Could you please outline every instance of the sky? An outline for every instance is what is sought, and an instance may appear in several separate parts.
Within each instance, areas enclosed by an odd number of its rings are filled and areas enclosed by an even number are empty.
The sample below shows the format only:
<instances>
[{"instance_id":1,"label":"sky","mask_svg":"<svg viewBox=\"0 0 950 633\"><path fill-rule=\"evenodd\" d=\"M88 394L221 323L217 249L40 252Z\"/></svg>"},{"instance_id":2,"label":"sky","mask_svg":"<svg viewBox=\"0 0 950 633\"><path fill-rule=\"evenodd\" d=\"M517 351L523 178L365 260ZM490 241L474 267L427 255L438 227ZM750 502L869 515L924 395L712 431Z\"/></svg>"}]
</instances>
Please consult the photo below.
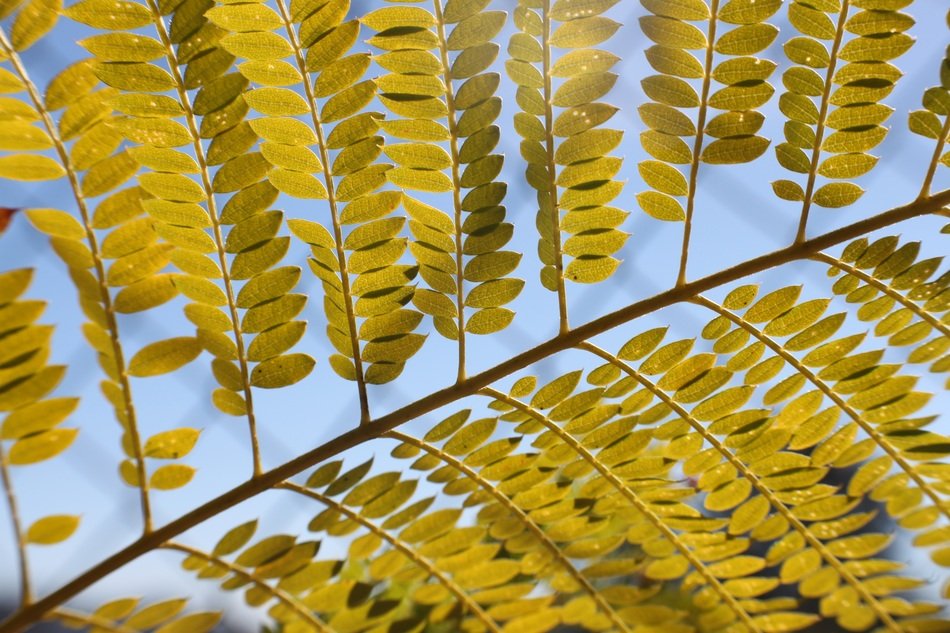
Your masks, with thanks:
<instances>
[{"instance_id":1,"label":"sky","mask_svg":"<svg viewBox=\"0 0 950 633\"><path fill-rule=\"evenodd\" d=\"M52 512L83 515L81 528L69 542L52 548L31 550L35 583L41 593L55 588L83 569L136 537L139 529L137 492L117 481L118 427L98 391L98 366L82 340L76 294L63 266L49 248L46 239L18 215L0 242L0 271L25 266L36 268L35 281L26 296L50 301L43 322L57 324L52 360L70 366L55 395L82 395L82 404L68 424L83 429L70 451L49 463L15 470L15 482L24 515L32 519ZM643 126L635 110L645 99L638 80L650 73L642 52L648 44L636 25L644 10L632 0L623 0L610 14L625 25L606 47L623 58L615 69L621 77L608 99L622 108L610 125L628 131L617 155L623 156L626 186L616 204L632 212L623 229L632 234L620 254L624 264L609 281L597 286L568 286L571 323L576 325L667 288L675 279L682 225L656 221L637 209L634 194L645 189L635 165L646 156L636 140ZM694 279L790 243L797 225L798 205L776 199L767 183L791 175L777 166L771 148L758 162L744 166L701 167L688 277ZM208 400L214 385L207 355L172 376L133 381L145 435L179 425L203 429L199 443L185 461L200 468L194 481L182 490L155 494L156 522L161 524L237 484L251 472L244 422L218 414ZM811 237L911 200L915 196L933 149L932 142L907 132L906 112L918 108L923 90L937 82L937 67L949 40L939 0L919 0L907 10L919 19L912 32L918 44L896 64L906 73L887 102L897 110L888 122L892 134L874 153L882 157L878 167L859 182L869 191L856 205L844 210L815 209L809 227ZM301 348L317 358L317 369L303 382L280 392L255 391L266 468L272 467L353 427L358 421L356 387L338 380L328 366L319 285L307 272L304 249L295 246L285 261L305 268L299 290L313 293L304 317L311 323ZM526 289L511 306L518 314L512 326L495 337L470 338L469 375L557 334L557 304L554 295L538 287L534 192L521 183L523 167L516 134L504 131L499 150L507 156L502 178L511 184L505 205L517 231L509 248L526 253L516 274L527 281ZM83 594L77 604L93 605L116 595L196 595L196 604L208 607L220 604L211 584L201 584L177 569L178 555L158 552L114 574ZM370 389L371 409L378 416L448 384L454 377L454 344L433 334L396 383ZM302 530L318 510L282 492L271 492L229 511L189 532L186 541L207 546L236 523L261 516L261 534ZM39 86L84 52L72 43L91 32L63 20L54 35L41 41L23 56L29 71ZM693 306L675 306L600 336L597 343L614 350L639 331L670 324L679 338L693 336L712 317ZM169 336L190 335L190 325L179 315L181 300L170 309L120 319L126 350ZM3 185L4 207L57 207L75 213L75 206L63 182ZM750 281L769 289L804 282L808 296L829 296L822 264L803 263L765 272ZM784 119L775 107L786 63L779 44L792 30L780 13L771 20L782 30L777 42L760 55L781 63L770 82L777 88L761 134L780 143ZM946 236L934 236L944 222L926 217L890 230L908 239L926 238L921 257L946 253ZM353 466L374 454L378 473L388 464L392 442L378 442L350 451L345 462ZM554 378L579 361L576 353L565 353L531 368L541 378ZM326 207L281 200L288 217L326 219ZM14 554L11 537L0 531L0 569L12 569ZM512 93L503 80L501 126L518 110ZM424 430L452 411L447 408L408 426ZM0 574L0 596L15 592L15 574ZM345 555L344 545L327 543L320 556ZM945 168L934 184L935 192L950 186ZM357 0L353 13L376 7L380 2ZM511 0L495 0L491 8L511 10ZM923 386L940 390L940 380L925 376ZM6 507L0 507L0 530L7 530ZM947 401L943 395L929 407L937 412ZM503 57L508 28L499 37Z\"/></svg>"}]
</instances>

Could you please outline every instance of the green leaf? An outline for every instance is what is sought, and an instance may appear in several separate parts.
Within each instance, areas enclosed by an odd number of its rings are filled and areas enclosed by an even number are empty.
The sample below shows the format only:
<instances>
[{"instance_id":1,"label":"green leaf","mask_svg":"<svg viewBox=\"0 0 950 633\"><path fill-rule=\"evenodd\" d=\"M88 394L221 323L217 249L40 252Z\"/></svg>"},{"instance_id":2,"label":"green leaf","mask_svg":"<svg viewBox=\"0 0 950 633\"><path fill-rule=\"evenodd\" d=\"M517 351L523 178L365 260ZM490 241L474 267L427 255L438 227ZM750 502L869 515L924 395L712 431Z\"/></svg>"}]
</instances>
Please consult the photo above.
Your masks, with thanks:
<instances>
[{"instance_id":1,"label":"green leaf","mask_svg":"<svg viewBox=\"0 0 950 633\"><path fill-rule=\"evenodd\" d=\"M776 195L780 198L791 201L803 201L805 197L804 191L799 184L789 180L781 179L772 182L772 188Z\"/></svg>"},{"instance_id":2,"label":"green leaf","mask_svg":"<svg viewBox=\"0 0 950 633\"><path fill-rule=\"evenodd\" d=\"M53 428L66 419L77 407L79 400L75 398L52 398L39 401L19 408L7 415L3 422L0 438L7 440L14 440Z\"/></svg>"},{"instance_id":3,"label":"green leaf","mask_svg":"<svg viewBox=\"0 0 950 633\"><path fill-rule=\"evenodd\" d=\"M50 515L36 521L27 529L26 538L27 542L36 545L50 545L59 543L68 539L78 528L81 517L73 515Z\"/></svg>"},{"instance_id":4,"label":"green leaf","mask_svg":"<svg viewBox=\"0 0 950 633\"><path fill-rule=\"evenodd\" d=\"M168 623L155 630L155 633L206 633L214 628L220 620L222 614L215 612L204 612L190 614Z\"/></svg>"},{"instance_id":5,"label":"green leaf","mask_svg":"<svg viewBox=\"0 0 950 633\"><path fill-rule=\"evenodd\" d=\"M129 362L128 370L130 375L138 377L155 376L174 371L196 359L203 349L195 338L189 337L179 337L159 341L145 346L134 355Z\"/></svg>"},{"instance_id":6,"label":"green leaf","mask_svg":"<svg viewBox=\"0 0 950 633\"><path fill-rule=\"evenodd\" d=\"M161 57L165 54L165 48L159 41L153 38L129 33L120 32L96 35L77 42L95 57L102 61L131 62L145 62L152 61Z\"/></svg>"},{"instance_id":7,"label":"green leaf","mask_svg":"<svg viewBox=\"0 0 950 633\"><path fill-rule=\"evenodd\" d=\"M24 51L44 36L53 28L57 21L62 8L61 0L31 0L19 12L14 20L10 33L11 42L15 50Z\"/></svg>"}]
</instances>

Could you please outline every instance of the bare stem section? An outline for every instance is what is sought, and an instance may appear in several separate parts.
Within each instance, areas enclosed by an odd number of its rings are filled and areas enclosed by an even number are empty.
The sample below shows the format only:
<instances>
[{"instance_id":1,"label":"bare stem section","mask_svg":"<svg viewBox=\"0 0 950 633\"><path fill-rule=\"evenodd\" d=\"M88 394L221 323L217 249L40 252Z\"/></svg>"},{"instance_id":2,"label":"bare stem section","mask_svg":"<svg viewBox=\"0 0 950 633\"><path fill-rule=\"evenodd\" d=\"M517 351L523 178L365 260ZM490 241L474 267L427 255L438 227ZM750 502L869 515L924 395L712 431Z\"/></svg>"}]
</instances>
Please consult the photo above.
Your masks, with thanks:
<instances>
[{"instance_id":1,"label":"bare stem section","mask_svg":"<svg viewBox=\"0 0 950 633\"><path fill-rule=\"evenodd\" d=\"M21 596L21 606L25 607L32 602L32 594L26 541L19 513L17 500L9 470L9 466L6 454L3 449L2 441L0 441L0 480L4 489L13 531L15 536L20 578Z\"/></svg>"}]
</instances>

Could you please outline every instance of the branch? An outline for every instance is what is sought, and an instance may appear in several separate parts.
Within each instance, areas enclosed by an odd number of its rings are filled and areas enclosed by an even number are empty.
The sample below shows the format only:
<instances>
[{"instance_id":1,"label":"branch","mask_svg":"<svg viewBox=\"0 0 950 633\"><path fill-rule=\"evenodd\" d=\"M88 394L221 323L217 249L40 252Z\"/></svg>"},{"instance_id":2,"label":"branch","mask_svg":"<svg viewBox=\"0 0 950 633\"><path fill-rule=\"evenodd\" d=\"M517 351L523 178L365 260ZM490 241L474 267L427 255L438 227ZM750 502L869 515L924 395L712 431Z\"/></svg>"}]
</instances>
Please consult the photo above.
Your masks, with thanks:
<instances>
[{"instance_id":1,"label":"branch","mask_svg":"<svg viewBox=\"0 0 950 633\"><path fill-rule=\"evenodd\" d=\"M0 440L0 479L4 488L11 522L16 541L16 546L19 565L21 593L21 605L26 606L30 604L32 598L27 549L27 545L20 516L16 497L9 471L9 466L6 454L3 449L3 444Z\"/></svg>"},{"instance_id":2,"label":"branch","mask_svg":"<svg viewBox=\"0 0 950 633\"><path fill-rule=\"evenodd\" d=\"M270 585L242 567L187 545L172 541L170 541L161 546L166 549L175 550L199 558L217 567L223 568L247 581L267 593L293 611L303 620L322 633L329 633L330 629L308 608L302 604L294 596L279 588Z\"/></svg>"},{"instance_id":3,"label":"branch","mask_svg":"<svg viewBox=\"0 0 950 633\"><path fill-rule=\"evenodd\" d=\"M698 174L705 135L706 120L709 108L709 95L712 77L719 5L719 0L712 0L708 25L707 41L704 62L703 80L701 87L700 101L696 125L696 135L692 151L691 161L688 184L687 201L678 275L676 285L681 286L686 284L687 265L690 240L697 187Z\"/></svg>"},{"instance_id":4,"label":"branch","mask_svg":"<svg viewBox=\"0 0 950 633\"><path fill-rule=\"evenodd\" d=\"M508 496L466 464L425 441L404 433L394 431L387 434L387 436L419 448L449 465L470 479L491 495L523 523L542 545L546 548L562 567L584 590L618 629L626 633L630 633L631 630L602 595L583 574L564 554L554 541L545 533L543 529Z\"/></svg>"},{"instance_id":5,"label":"branch","mask_svg":"<svg viewBox=\"0 0 950 633\"><path fill-rule=\"evenodd\" d=\"M500 630L494 620L456 583L443 572L436 567L434 563L421 555L416 548L402 540L346 506L318 492L289 482L285 482L277 486L320 502L326 507L337 511L358 523L402 553L416 565L435 578L451 593L479 620L484 624L489 631L500 633Z\"/></svg>"},{"instance_id":6,"label":"branch","mask_svg":"<svg viewBox=\"0 0 950 633\"><path fill-rule=\"evenodd\" d=\"M887 628L894 633L903 633L903 629L896 623L887 610L881 603L823 542L814 535L755 473L700 422L684 408L654 383L629 365L611 354L589 343L583 343L580 347L610 362L632 377L672 410L711 446L748 481L752 486L802 537L828 564L845 581L854 588L856 592Z\"/></svg>"},{"instance_id":7,"label":"branch","mask_svg":"<svg viewBox=\"0 0 950 633\"><path fill-rule=\"evenodd\" d=\"M943 323L936 317L922 307L888 285L862 270L835 257L822 253L818 253L812 259L828 264L858 278L896 301L938 330L946 337L950 338L950 326Z\"/></svg>"},{"instance_id":8,"label":"branch","mask_svg":"<svg viewBox=\"0 0 950 633\"><path fill-rule=\"evenodd\" d=\"M120 341L118 325L112 300L106 280L106 273L98 240L92 225L87 202L82 192L82 187L58 129L37 88L29 76L19 56L13 48L4 31L0 28L0 46L24 85L35 110L40 117L51 140L57 156L65 171L79 212L88 245L93 258L95 275L113 356L125 414L124 419L117 415L120 426L128 431L139 482L141 512L143 519L143 532L148 533L152 528L152 522L149 492L143 449L123 350Z\"/></svg>"},{"instance_id":9,"label":"branch","mask_svg":"<svg viewBox=\"0 0 950 633\"><path fill-rule=\"evenodd\" d=\"M246 408L253 462L253 475L259 475L262 471L259 443L256 426L248 360L235 299L231 276L220 219L216 207L215 196L206 155L201 140L196 116L181 73L179 60L172 43L159 6L155 0L146 0L158 35L166 50L165 55L168 66L176 85L178 99L183 110L188 129L192 139L192 148L198 163L209 216L212 224L212 233L228 306L231 329L233 333Z\"/></svg>"},{"instance_id":10,"label":"branch","mask_svg":"<svg viewBox=\"0 0 950 633\"><path fill-rule=\"evenodd\" d=\"M517 399L491 388L485 388L481 393L514 407L532 417L574 450L577 455L587 462L643 515L675 548L704 579L750 631L754 633L761 633L761 629L755 623L752 617L724 587L717 577L711 574L708 568L692 551L676 532L671 528L619 477L576 439L539 411Z\"/></svg>"},{"instance_id":11,"label":"branch","mask_svg":"<svg viewBox=\"0 0 950 633\"><path fill-rule=\"evenodd\" d=\"M794 370L816 387L850 418L912 479L922 492L928 496L945 517L950 518L950 512L938 494L892 444L889 440L869 423L851 406L825 382L777 342L758 328L732 312L701 296L698 296L692 301L726 318L755 337L792 366Z\"/></svg>"},{"instance_id":12,"label":"branch","mask_svg":"<svg viewBox=\"0 0 950 633\"><path fill-rule=\"evenodd\" d=\"M950 190L945 190L933 196L904 205L803 242L751 259L732 267L634 303L546 341L462 382L439 390L378 418L372 423L358 426L303 454L239 485L135 541L46 596L12 615L0 625L0 633L13 633L38 620L43 614L70 599L95 582L189 529L323 461L384 434L411 420L470 395L509 375L558 352L571 348L588 339L644 315L685 300L703 292L785 263L810 257L824 249L905 220L936 212L950 202Z\"/></svg>"}]
</instances>

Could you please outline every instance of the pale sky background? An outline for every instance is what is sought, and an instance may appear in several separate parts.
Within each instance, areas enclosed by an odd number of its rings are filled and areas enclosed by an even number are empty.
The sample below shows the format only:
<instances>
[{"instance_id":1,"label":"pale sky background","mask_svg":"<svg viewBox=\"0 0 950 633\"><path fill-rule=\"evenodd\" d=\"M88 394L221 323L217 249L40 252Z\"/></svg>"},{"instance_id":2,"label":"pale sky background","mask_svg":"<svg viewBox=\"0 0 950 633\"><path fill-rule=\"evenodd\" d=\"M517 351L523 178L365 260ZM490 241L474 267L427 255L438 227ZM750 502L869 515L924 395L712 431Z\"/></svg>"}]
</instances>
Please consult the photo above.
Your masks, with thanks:
<instances>
[{"instance_id":1,"label":"pale sky background","mask_svg":"<svg viewBox=\"0 0 950 633\"><path fill-rule=\"evenodd\" d=\"M137 492L117 480L119 428L96 388L101 374L82 338L76 294L63 266L42 237L20 215L0 242L0 270L26 266L37 268L34 284L26 296L50 301L43 322L57 324L52 360L70 367L55 395L82 395L82 405L67 423L83 429L73 447L61 457L37 466L14 469L15 484L27 523L49 513L83 514L81 528L67 543L47 549L31 548L34 583L40 594L51 591L137 536L140 524ZM569 285L571 323L576 325L667 288L675 279L682 225L654 221L637 208L634 195L645 188L635 167L645 156L636 138L643 127L635 109L645 99L638 81L651 72L642 54L648 43L635 22L644 11L634 0L622 0L610 15L626 25L606 47L621 55L620 80L608 100L623 108L610 124L628 131L618 154L626 157L621 176L628 184L615 204L632 212L623 229L633 234L620 254L625 262L610 282L594 287ZM245 422L216 412L208 401L214 385L208 354L172 376L132 381L145 436L182 425L204 429L198 446L184 461L200 468L193 482L180 491L153 493L156 519L159 525L234 486L250 472ZM794 235L800 205L776 199L768 183L777 178L800 178L778 167L772 149L752 165L701 168L689 277L694 279L788 244ZM869 191L856 205L844 210L814 209L808 234L815 235L914 199L934 143L906 130L907 111L920 108L922 90L937 83L937 68L949 40L941 0L919 0L907 10L919 20L911 32L919 41L897 64L906 74L886 102L897 110L888 122L892 134L873 152L882 157L878 167L859 182ZM317 367L306 381L280 392L254 392L266 467L272 467L353 427L359 419L355 385L343 382L329 369L319 286L305 266L305 251L297 243L283 263L305 268L299 291L314 293L303 318L310 320L309 332L297 349L317 357ZM508 157L502 177L511 184L505 206L517 232L509 248L525 253L518 275L528 281L525 291L510 307L519 313L511 328L491 338L469 337L471 375L556 334L556 298L538 286L534 191L517 185L524 171L516 134L504 128L517 107L504 80L505 110L497 123L504 129L499 150ZM139 594L155 599L196 594L195 606L210 608L223 605L213 583L200 583L178 568L179 555L158 552L145 557L87 590L75 604L92 608L109 598ZM208 547L231 526L261 516L260 535L286 531L298 534L321 508L283 492L270 492L197 527L181 540ZM433 334L396 383L370 390L372 412L380 416L446 384L455 377L455 344ZM70 42L89 35L89 30L63 21L56 34L41 41L23 57L35 80L41 85L84 51ZM119 319L128 355L145 343L167 337L192 335L192 326L178 315L183 301L179 298L166 309ZM676 306L604 334L597 342L615 350L634 334L658 325L672 324L670 340L695 336L712 315L692 306ZM3 185L4 207L57 207L76 212L64 182ZM743 283L761 282L766 289L805 282L807 296L831 296L822 264L803 263L767 272ZM770 20L783 30L775 44L761 54L780 63L770 82L777 88L761 134L781 143L784 119L775 106L781 90L781 71L788 66L780 45L793 31L781 13ZM935 234L946 221L928 217L890 229L908 239L927 237L921 257L946 253L948 237ZM12 596L17 585L6 506L0 503L0 595ZM348 467L376 455L376 473L387 468L392 441L359 446L345 457ZM579 362L578 353L566 353L531 370L543 379L556 377ZM326 205L279 201L287 216L327 220ZM429 427L457 408L433 413L406 428L417 430ZM344 545L324 542L320 558L346 555ZM941 390L939 377L924 376L919 389ZM946 168L939 171L934 191L950 186ZM945 394L927 407L932 414L947 408ZM356 0L354 14L382 3ZM495 0L491 8L512 10L513 0ZM499 39L502 62L510 25ZM237 621L248 619L238 608L227 616ZM863 325L853 320L846 327L859 332Z\"/></svg>"}]
</instances>

